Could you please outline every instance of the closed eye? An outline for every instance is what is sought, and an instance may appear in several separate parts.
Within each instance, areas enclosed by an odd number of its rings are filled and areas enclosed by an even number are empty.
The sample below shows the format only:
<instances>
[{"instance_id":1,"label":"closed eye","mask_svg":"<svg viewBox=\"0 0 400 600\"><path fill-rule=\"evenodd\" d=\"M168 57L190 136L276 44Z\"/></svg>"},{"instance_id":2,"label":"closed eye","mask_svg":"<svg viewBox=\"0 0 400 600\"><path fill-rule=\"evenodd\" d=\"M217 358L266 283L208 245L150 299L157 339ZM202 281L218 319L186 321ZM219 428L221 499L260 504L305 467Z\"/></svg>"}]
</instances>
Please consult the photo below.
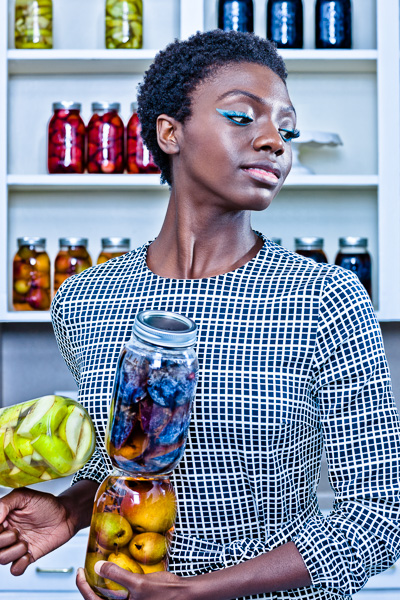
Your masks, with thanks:
<instances>
[{"instance_id":1,"label":"closed eye","mask_svg":"<svg viewBox=\"0 0 400 600\"><path fill-rule=\"evenodd\" d=\"M280 128L279 131L280 134L282 139L286 142L288 142L292 140L293 139L299 138L300 135L300 131L296 129L291 130L289 129Z\"/></svg>"},{"instance_id":2,"label":"closed eye","mask_svg":"<svg viewBox=\"0 0 400 600\"><path fill-rule=\"evenodd\" d=\"M238 125L244 126L250 124L254 120L245 113L234 111L226 111L216 108L217 112L232 122Z\"/></svg>"}]
</instances>

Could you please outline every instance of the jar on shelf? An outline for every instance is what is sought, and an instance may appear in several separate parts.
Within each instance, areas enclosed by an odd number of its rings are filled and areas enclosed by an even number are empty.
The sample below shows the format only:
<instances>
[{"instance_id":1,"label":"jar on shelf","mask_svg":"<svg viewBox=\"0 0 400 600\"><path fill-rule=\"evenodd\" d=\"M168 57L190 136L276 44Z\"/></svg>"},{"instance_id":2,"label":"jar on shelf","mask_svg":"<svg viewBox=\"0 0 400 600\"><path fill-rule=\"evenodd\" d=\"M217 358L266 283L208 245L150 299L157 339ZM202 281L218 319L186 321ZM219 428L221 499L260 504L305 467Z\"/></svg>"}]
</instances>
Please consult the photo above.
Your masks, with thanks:
<instances>
[{"instance_id":1,"label":"jar on shelf","mask_svg":"<svg viewBox=\"0 0 400 600\"><path fill-rule=\"evenodd\" d=\"M267 38L275 43L278 48L303 48L303 5L302 0L268 0L267 5Z\"/></svg>"},{"instance_id":2,"label":"jar on shelf","mask_svg":"<svg viewBox=\"0 0 400 600\"><path fill-rule=\"evenodd\" d=\"M88 242L88 238L71 237L59 238L59 251L55 260L54 287L54 292L55 294L63 282L72 275L78 274L92 266L92 260L87 250Z\"/></svg>"},{"instance_id":3,"label":"jar on shelf","mask_svg":"<svg viewBox=\"0 0 400 600\"><path fill-rule=\"evenodd\" d=\"M51 301L50 286L50 262L49 257L46 251L46 242L45 238L35 237L23 237L17 239L18 249L13 260L13 306L15 310L49 310Z\"/></svg>"},{"instance_id":4,"label":"jar on shelf","mask_svg":"<svg viewBox=\"0 0 400 600\"><path fill-rule=\"evenodd\" d=\"M116 470L100 484L96 494L90 528L85 565L85 572L88 583L99 596L106 599L114 598L123 599L128 598L128 591L122 586L109 579L103 579L95 573L94 566L100 560L109 561L133 573L145 574L168 570L168 553L176 517L176 498L174 490L168 478L148 479L136 479Z\"/></svg>"},{"instance_id":5,"label":"jar on shelf","mask_svg":"<svg viewBox=\"0 0 400 600\"><path fill-rule=\"evenodd\" d=\"M111 259L122 255L127 253L130 249L130 239L121 237L109 237L101 239L102 250L98 257L97 264L101 264L106 262Z\"/></svg>"},{"instance_id":6,"label":"jar on shelf","mask_svg":"<svg viewBox=\"0 0 400 600\"><path fill-rule=\"evenodd\" d=\"M147 148L141 135L141 127L137 112L137 103L135 102L131 104L131 110L132 114L127 125L127 171L132 174L141 173L145 173L149 174L154 173L160 173L160 170L155 163L152 155Z\"/></svg>"},{"instance_id":7,"label":"jar on shelf","mask_svg":"<svg viewBox=\"0 0 400 600\"><path fill-rule=\"evenodd\" d=\"M106 4L105 23L106 27L105 32L105 45L107 49L138 49L142 48L142 27L143 11L142 0L106 0Z\"/></svg>"},{"instance_id":8,"label":"jar on shelf","mask_svg":"<svg viewBox=\"0 0 400 600\"><path fill-rule=\"evenodd\" d=\"M93 424L85 409L77 402L69 398L55 395L47 395L0 410L0 485L13 488L17 488L68 476L80 469L92 455L95 447L95 434Z\"/></svg>"},{"instance_id":9,"label":"jar on shelf","mask_svg":"<svg viewBox=\"0 0 400 600\"><path fill-rule=\"evenodd\" d=\"M87 169L89 173L103 173L107 174L118 173L123 173L124 169L124 125L119 115L120 103L94 102L92 105L92 116L87 127L87 136L88 150Z\"/></svg>"},{"instance_id":10,"label":"jar on shelf","mask_svg":"<svg viewBox=\"0 0 400 600\"><path fill-rule=\"evenodd\" d=\"M352 46L352 11L351 0L317 0L315 8L315 42L316 48L329 49L350 49Z\"/></svg>"},{"instance_id":11,"label":"jar on shelf","mask_svg":"<svg viewBox=\"0 0 400 600\"><path fill-rule=\"evenodd\" d=\"M77 102L62 101L53 103L53 115L49 122L48 129L48 172L52 174L57 173L83 173L85 168L85 135L86 131L84 123L80 115L81 104Z\"/></svg>"},{"instance_id":12,"label":"jar on shelf","mask_svg":"<svg viewBox=\"0 0 400 600\"><path fill-rule=\"evenodd\" d=\"M253 32L254 30L254 9L253 0L242 0L238 1L226 0L219 0L218 7L218 28L228 31Z\"/></svg>"},{"instance_id":13,"label":"jar on shelf","mask_svg":"<svg viewBox=\"0 0 400 600\"><path fill-rule=\"evenodd\" d=\"M372 273L372 264L371 257L368 251L368 239L363 237L343 237L339 239L339 250L335 260L335 264L353 272L357 275L370 297L372 299L372 287L371 283Z\"/></svg>"},{"instance_id":14,"label":"jar on shelf","mask_svg":"<svg viewBox=\"0 0 400 600\"><path fill-rule=\"evenodd\" d=\"M270 237L269 240L277 244L278 245L282 245L282 239L278 237Z\"/></svg>"},{"instance_id":15,"label":"jar on shelf","mask_svg":"<svg viewBox=\"0 0 400 600\"><path fill-rule=\"evenodd\" d=\"M52 30L53 14L52 0L15 0L15 49L51 49L53 46L53 34Z\"/></svg>"},{"instance_id":16,"label":"jar on shelf","mask_svg":"<svg viewBox=\"0 0 400 600\"><path fill-rule=\"evenodd\" d=\"M324 242L323 238L317 237L300 237L295 239L295 252L305 257L310 258L314 260L319 263L328 263L327 257L323 249Z\"/></svg>"},{"instance_id":17,"label":"jar on shelf","mask_svg":"<svg viewBox=\"0 0 400 600\"><path fill-rule=\"evenodd\" d=\"M184 453L198 376L198 362L193 346L196 341L197 328L194 322L185 316L165 311L148 310L137 314L134 324L132 338L122 349L116 373L106 437L106 449L115 467L136 476L147 477L166 475L178 464Z\"/></svg>"}]
</instances>

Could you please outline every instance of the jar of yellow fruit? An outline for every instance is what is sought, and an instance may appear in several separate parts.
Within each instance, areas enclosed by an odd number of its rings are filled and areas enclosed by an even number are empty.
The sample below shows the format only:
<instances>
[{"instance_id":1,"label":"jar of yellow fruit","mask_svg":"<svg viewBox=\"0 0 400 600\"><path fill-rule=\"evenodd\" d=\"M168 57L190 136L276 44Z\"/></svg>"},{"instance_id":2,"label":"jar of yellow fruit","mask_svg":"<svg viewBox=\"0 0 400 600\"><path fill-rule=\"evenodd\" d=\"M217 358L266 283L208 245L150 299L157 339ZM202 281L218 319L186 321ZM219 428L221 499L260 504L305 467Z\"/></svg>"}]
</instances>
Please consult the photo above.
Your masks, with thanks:
<instances>
[{"instance_id":1,"label":"jar of yellow fruit","mask_svg":"<svg viewBox=\"0 0 400 600\"><path fill-rule=\"evenodd\" d=\"M15 48L20 49L51 49L53 46L53 35L52 31L53 15L53 11L52 0L15 0Z\"/></svg>"},{"instance_id":2,"label":"jar of yellow fruit","mask_svg":"<svg viewBox=\"0 0 400 600\"><path fill-rule=\"evenodd\" d=\"M106 24L105 43L107 49L138 49L142 48L142 12L143 14L142 0L106 0L106 11L105 20Z\"/></svg>"},{"instance_id":3,"label":"jar of yellow fruit","mask_svg":"<svg viewBox=\"0 0 400 600\"><path fill-rule=\"evenodd\" d=\"M168 570L168 552L176 516L176 497L172 486L168 478L156 479L136 479L116 470L100 486L96 495L89 536L85 565L86 578L92 588L102 599L123 599L128 597L128 590L114 581L98 576L94 570L94 565L101 560L110 561L133 573L144 574Z\"/></svg>"}]
</instances>

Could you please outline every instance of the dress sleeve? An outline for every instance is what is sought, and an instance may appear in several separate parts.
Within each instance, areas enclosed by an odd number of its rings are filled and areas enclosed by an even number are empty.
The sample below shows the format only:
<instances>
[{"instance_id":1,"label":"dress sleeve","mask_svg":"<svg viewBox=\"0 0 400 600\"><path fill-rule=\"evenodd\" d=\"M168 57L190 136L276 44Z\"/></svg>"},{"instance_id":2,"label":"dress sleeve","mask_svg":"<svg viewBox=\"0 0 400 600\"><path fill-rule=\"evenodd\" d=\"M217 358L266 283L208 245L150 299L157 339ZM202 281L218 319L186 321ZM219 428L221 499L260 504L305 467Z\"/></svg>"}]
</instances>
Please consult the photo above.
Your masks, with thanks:
<instances>
[{"instance_id":1,"label":"dress sleeve","mask_svg":"<svg viewBox=\"0 0 400 600\"><path fill-rule=\"evenodd\" d=\"M63 308L65 299L64 294L69 288L72 278L68 279L59 290L52 301L51 310L51 318L57 344L67 366L71 372L79 388L81 374L79 362L77 358L78 354L70 338L68 328L65 322ZM84 479L94 480L100 483L106 478L112 466L107 464L96 443L96 448L94 453L84 467L75 474L72 481L72 485L78 481Z\"/></svg>"},{"instance_id":2,"label":"dress sleeve","mask_svg":"<svg viewBox=\"0 0 400 600\"><path fill-rule=\"evenodd\" d=\"M322 296L316 347L314 356L312 390L318 404L331 485L335 496L333 510L326 518L315 516L309 519L293 538L310 574L313 585L349 596L362 588L370 577L390 567L400 557L400 431L399 416L393 397L389 372L379 325L368 296L357 277L350 272L338 269L330 279Z\"/></svg>"}]
</instances>

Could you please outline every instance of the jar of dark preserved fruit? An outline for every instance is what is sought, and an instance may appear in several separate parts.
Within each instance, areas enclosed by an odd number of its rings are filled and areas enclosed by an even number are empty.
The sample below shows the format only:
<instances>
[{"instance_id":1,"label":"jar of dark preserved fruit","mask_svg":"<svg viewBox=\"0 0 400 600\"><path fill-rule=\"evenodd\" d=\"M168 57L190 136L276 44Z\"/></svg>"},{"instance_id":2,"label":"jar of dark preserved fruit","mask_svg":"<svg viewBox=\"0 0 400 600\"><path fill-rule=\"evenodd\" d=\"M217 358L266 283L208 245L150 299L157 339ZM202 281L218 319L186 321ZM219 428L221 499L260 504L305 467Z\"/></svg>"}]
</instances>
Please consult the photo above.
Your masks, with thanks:
<instances>
[{"instance_id":1,"label":"jar of dark preserved fruit","mask_svg":"<svg viewBox=\"0 0 400 600\"><path fill-rule=\"evenodd\" d=\"M315 10L315 38L316 48L349 49L352 47L352 13L351 0L317 0Z\"/></svg>"},{"instance_id":2,"label":"jar of dark preserved fruit","mask_svg":"<svg viewBox=\"0 0 400 600\"><path fill-rule=\"evenodd\" d=\"M63 282L72 275L78 274L82 272L86 269L92 266L92 261L87 249L88 242L87 238L69 237L59 238L59 251L55 260L54 287L54 292L55 294Z\"/></svg>"},{"instance_id":3,"label":"jar of dark preserved fruit","mask_svg":"<svg viewBox=\"0 0 400 600\"><path fill-rule=\"evenodd\" d=\"M172 312L150 310L139 313L136 317L131 340L124 346L119 359L115 380L106 437L106 448L115 467L136 476L149 477L164 475L172 471L181 459L185 448L198 376L198 362L193 346L196 341L197 326L188 318Z\"/></svg>"},{"instance_id":4,"label":"jar of dark preserved fruit","mask_svg":"<svg viewBox=\"0 0 400 600\"><path fill-rule=\"evenodd\" d=\"M371 257L367 249L368 243L367 238L359 237L344 237L339 239L339 251L335 260L335 264L353 272L357 275L370 297L372 299L372 287L371 283L372 273L372 264Z\"/></svg>"},{"instance_id":5,"label":"jar of dark preserved fruit","mask_svg":"<svg viewBox=\"0 0 400 600\"><path fill-rule=\"evenodd\" d=\"M141 135L141 127L137 112L137 103L131 103L131 110L132 114L127 125L127 171L131 174L140 173L145 174L160 173L160 170L155 163L152 155L147 148Z\"/></svg>"},{"instance_id":6,"label":"jar of dark preserved fruit","mask_svg":"<svg viewBox=\"0 0 400 600\"><path fill-rule=\"evenodd\" d=\"M15 310L49 310L51 301L50 294L50 263L48 255L45 249L46 245L46 238L30 237L23 237L17 239L18 250L14 257L13 264L13 306Z\"/></svg>"},{"instance_id":7,"label":"jar of dark preserved fruit","mask_svg":"<svg viewBox=\"0 0 400 600\"><path fill-rule=\"evenodd\" d=\"M48 172L53 174L56 173L83 173L85 166L85 126L80 114L81 104L76 102L69 102L64 101L53 103L53 109L54 113L48 125Z\"/></svg>"},{"instance_id":8,"label":"jar of dark preserved fruit","mask_svg":"<svg viewBox=\"0 0 400 600\"><path fill-rule=\"evenodd\" d=\"M303 48L303 7L302 0L268 0L267 7L267 38L275 43L278 48Z\"/></svg>"},{"instance_id":9,"label":"jar of dark preserved fruit","mask_svg":"<svg viewBox=\"0 0 400 600\"><path fill-rule=\"evenodd\" d=\"M106 262L111 259L122 255L127 253L130 249L130 238L114 237L101 238L102 249L97 260L97 264L101 264Z\"/></svg>"},{"instance_id":10,"label":"jar of dark preserved fruit","mask_svg":"<svg viewBox=\"0 0 400 600\"><path fill-rule=\"evenodd\" d=\"M87 136L88 150L87 169L89 173L123 173L124 169L124 125L119 115L120 103L96 102L92 104L92 116L87 127Z\"/></svg>"},{"instance_id":11,"label":"jar of dark preserved fruit","mask_svg":"<svg viewBox=\"0 0 400 600\"><path fill-rule=\"evenodd\" d=\"M299 238L295 238L295 252L305 257L310 258L319 263L328 263L326 255L323 249L323 245L324 241L323 238L317 237L301 237Z\"/></svg>"},{"instance_id":12,"label":"jar of dark preserved fruit","mask_svg":"<svg viewBox=\"0 0 400 600\"><path fill-rule=\"evenodd\" d=\"M253 0L241 0L237 1L227 0L219 0L218 13L218 28L228 31L254 32L254 13Z\"/></svg>"}]
</instances>

